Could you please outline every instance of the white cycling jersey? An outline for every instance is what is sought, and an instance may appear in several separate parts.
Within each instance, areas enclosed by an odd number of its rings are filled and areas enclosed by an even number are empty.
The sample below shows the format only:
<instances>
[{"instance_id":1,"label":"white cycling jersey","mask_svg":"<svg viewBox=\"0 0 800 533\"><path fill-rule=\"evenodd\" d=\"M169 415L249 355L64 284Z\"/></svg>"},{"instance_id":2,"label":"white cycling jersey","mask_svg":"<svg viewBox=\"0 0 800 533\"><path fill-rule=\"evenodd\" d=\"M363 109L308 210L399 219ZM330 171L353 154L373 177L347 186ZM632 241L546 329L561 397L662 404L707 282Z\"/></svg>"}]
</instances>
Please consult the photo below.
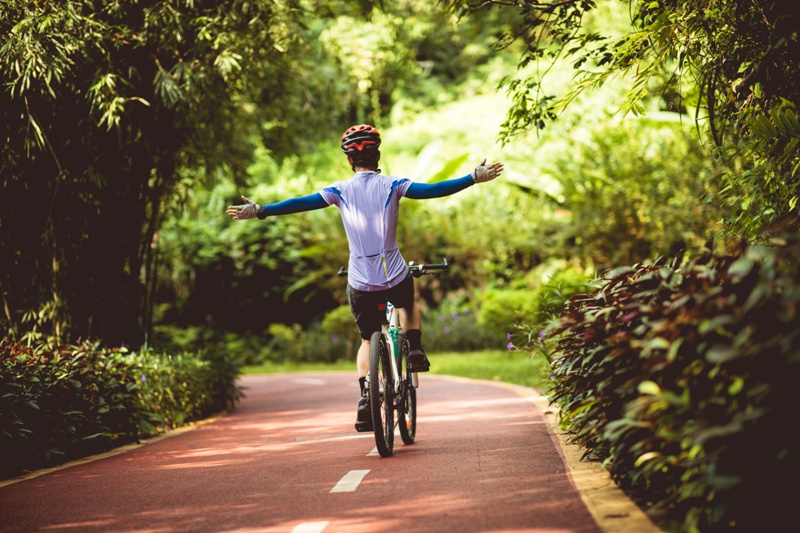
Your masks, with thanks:
<instances>
[{"instance_id":1,"label":"white cycling jersey","mask_svg":"<svg viewBox=\"0 0 800 533\"><path fill-rule=\"evenodd\" d=\"M408 274L408 267L398 248L396 237L400 198L404 196L412 183L409 179L382 175L374 171L357 172L350 180L337 182L319 192L327 204L338 207L349 242L348 282L355 289L363 291L385 290L399 284Z\"/></svg>"}]
</instances>

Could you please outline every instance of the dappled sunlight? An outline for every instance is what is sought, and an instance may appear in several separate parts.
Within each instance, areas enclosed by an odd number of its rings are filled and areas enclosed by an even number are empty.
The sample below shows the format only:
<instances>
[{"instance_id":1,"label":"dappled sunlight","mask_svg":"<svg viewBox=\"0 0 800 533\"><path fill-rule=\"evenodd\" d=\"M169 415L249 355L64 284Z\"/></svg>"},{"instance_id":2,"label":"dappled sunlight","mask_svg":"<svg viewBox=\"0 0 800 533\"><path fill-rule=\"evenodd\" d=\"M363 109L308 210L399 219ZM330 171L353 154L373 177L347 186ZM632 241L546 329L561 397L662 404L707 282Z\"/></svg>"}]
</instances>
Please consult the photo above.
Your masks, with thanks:
<instances>
[{"instance_id":1,"label":"dappled sunlight","mask_svg":"<svg viewBox=\"0 0 800 533\"><path fill-rule=\"evenodd\" d=\"M387 531L397 528L407 532L428 533L434 529L433 525L446 516L449 524L448 530L465 532L516 531L557 533L575 531L547 521L538 524L530 518L547 509L546 516L551 516L552 509L561 507L568 513L569 503L566 498L541 501L540 495L549 488L542 487L518 492L507 498L494 496L486 492L483 487L475 488L460 486L451 486L446 492L424 492L420 490L403 498L385 498L382 504L372 504L369 509L357 507L341 512L338 518L324 532L329 533L336 531L370 532ZM503 527L494 526L493 515L499 516L507 513L518 515L516 527L508 528L509 516L503 516ZM391 487L381 487L378 482L366 480L364 490L391 491ZM489 511L487 515L475 508L480 507L496 508L496 512ZM475 491L482 493L480 497L476 498ZM326 519L318 517L314 521ZM511 517L511 524L516 521Z\"/></svg>"},{"instance_id":2,"label":"dappled sunlight","mask_svg":"<svg viewBox=\"0 0 800 533\"><path fill-rule=\"evenodd\" d=\"M291 450L299 451L308 446L322 442L332 442L354 440L369 440L373 438L371 433L358 434L347 434L326 435L291 437L275 442L267 442L257 445L228 446L223 449L219 448L207 448L170 454L167 460L179 461L184 460L188 462L167 464L157 467L163 469L199 468L212 468L226 466L240 461L242 456L279 452L285 452ZM217 457L220 456L236 456L227 461L216 460L212 461L199 461L198 459L206 457Z\"/></svg>"},{"instance_id":3,"label":"dappled sunlight","mask_svg":"<svg viewBox=\"0 0 800 533\"><path fill-rule=\"evenodd\" d=\"M160 466L159 469L165 469L169 470L174 469L181 469L204 468L214 468L226 466L230 465L233 461L196 461L191 463L169 464Z\"/></svg>"},{"instance_id":4,"label":"dappled sunlight","mask_svg":"<svg viewBox=\"0 0 800 533\"><path fill-rule=\"evenodd\" d=\"M110 519L100 519L98 520L91 520L58 524L42 527L41 529L46 531L61 530L67 530L71 529L79 531L95 528L105 528L109 526L114 522Z\"/></svg>"},{"instance_id":5,"label":"dappled sunlight","mask_svg":"<svg viewBox=\"0 0 800 533\"><path fill-rule=\"evenodd\" d=\"M427 401L418 414L420 422L430 423L445 422L453 422L469 420L505 420L530 419L530 414L517 408L521 404L530 404L530 400L523 398L501 398L483 401L463 400Z\"/></svg>"}]
</instances>

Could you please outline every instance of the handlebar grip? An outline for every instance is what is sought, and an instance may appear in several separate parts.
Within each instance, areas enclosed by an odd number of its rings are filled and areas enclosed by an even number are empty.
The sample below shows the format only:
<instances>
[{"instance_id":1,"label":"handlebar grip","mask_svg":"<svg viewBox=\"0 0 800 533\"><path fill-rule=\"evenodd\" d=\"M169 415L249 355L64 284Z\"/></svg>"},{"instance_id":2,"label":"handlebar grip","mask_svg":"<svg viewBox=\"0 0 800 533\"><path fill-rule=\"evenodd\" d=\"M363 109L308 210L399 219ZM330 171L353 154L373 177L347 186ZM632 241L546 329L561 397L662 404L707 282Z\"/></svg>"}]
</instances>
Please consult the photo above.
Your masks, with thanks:
<instances>
[{"instance_id":1,"label":"handlebar grip","mask_svg":"<svg viewBox=\"0 0 800 533\"><path fill-rule=\"evenodd\" d=\"M435 264L431 264L423 265L424 269L427 270L446 270L450 267L446 258L443 258L443 263Z\"/></svg>"}]
</instances>

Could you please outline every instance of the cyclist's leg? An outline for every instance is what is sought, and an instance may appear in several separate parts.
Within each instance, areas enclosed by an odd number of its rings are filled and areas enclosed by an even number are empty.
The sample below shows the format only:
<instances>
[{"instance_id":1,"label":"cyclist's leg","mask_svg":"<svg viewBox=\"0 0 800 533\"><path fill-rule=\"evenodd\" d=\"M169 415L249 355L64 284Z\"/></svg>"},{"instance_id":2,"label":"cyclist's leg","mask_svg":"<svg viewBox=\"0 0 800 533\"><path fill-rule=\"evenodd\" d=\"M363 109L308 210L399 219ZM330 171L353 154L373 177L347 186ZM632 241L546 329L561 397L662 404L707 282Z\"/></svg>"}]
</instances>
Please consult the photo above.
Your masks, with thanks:
<instances>
[{"instance_id":1,"label":"cyclist's leg","mask_svg":"<svg viewBox=\"0 0 800 533\"><path fill-rule=\"evenodd\" d=\"M348 283L347 290L347 296L351 311L359 331L362 342L358 349L357 356L357 369L358 377L362 378L367 376L369 365L370 338L373 332L379 330L384 316L378 309L378 304L386 301L382 291L374 292L369 292L354 290Z\"/></svg>"},{"instance_id":2,"label":"cyclist's leg","mask_svg":"<svg viewBox=\"0 0 800 533\"><path fill-rule=\"evenodd\" d=\"M416 301L416 292L414 287L413 278L410 276L393 290L392 301L399 312L400 324L409 343L409 369L414 372L424 372L429 370L430 365L421 342L421 314L419 306Z\"/></svg>"},{"instance_id":3,"label":"cyclist's leg","mask_svg":"<svg viewBox=\"0 0 800 533\"><path fill-rule=\"evenodd\" d=\"M364 378L367 376L369 368L369 360L370 340L361 338L361 344L357 352L357 371L359 379Z\"/></svg>"},{"instance_id":4,"label":"cyclist's leg","mask_svg":"<svg viewBox=\"0 0 800 533\"><path fill-rule=\"evenodd\" d=\"M361 431L372 431L372 424L365 383L365 379L369 370L370 346L370 337L373 332L380 329L381 315L377 308L378 297L374 294L355 290L348 284L347 291L348 301L362 340L357 353L357 373L361 393L358 403L357 409L356 430Z\"/></svg>"},{"instance_id":5,"label":"cyclist's leg","mask_svg":"<svg viewBox=\"0 0 800 533\"><path fill-rule=\"evenodd\" d=\"M359 380L360 392L360 397L357 406L357 415L355 425L357 431L371 431L373 427L369 402L366 378L369 368L369 356L370 344L369 340L363 339L357 355L357 368ZM366 369L362 369L362 365L366 365Z\"/></svg>"}]
</instances>

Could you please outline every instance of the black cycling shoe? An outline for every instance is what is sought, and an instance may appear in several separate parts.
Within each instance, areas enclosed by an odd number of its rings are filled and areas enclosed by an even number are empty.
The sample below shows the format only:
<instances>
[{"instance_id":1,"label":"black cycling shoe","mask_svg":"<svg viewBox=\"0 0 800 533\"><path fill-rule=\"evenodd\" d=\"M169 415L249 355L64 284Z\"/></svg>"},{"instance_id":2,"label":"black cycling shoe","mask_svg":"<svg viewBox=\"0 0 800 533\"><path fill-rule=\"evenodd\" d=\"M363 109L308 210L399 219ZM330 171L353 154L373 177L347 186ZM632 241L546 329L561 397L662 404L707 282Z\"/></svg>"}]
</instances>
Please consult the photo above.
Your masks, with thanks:
<instances>
[{"instance_id":1,"label":"black cycling shoe","mask_svg":"<svg viewBox=\"0 0 800 533\"><path fill-rule=\"evenodd\" d=\"M355 429L359 432L364 432L373 431L373 427L371 415L371 411L368 396L363 396L359 399L357 411L357 419L355 423Z\"/></svg>"},{"instance_id":2,"label":"black cycling shoe","mask_svg":"<svg viewBox=\"0 0 800 533\"><path fill-rule=\"evenodd\" d=\"M408 356L408 371L417 373L430 371L430 364L425 353L424 349L420 348L419 349L411 350Z\"/></svg>"}]
</instances>

